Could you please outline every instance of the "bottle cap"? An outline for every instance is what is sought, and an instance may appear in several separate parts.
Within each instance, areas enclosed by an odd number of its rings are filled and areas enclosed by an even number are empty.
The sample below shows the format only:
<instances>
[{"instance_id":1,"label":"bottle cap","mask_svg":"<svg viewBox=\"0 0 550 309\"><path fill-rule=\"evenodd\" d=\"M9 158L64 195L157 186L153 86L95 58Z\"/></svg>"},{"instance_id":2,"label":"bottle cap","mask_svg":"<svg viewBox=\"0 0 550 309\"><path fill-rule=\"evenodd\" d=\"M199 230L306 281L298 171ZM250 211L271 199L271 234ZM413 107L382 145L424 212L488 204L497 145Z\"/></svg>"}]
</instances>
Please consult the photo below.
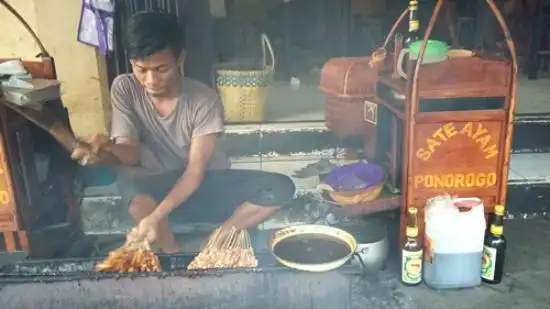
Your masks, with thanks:
<instances>
[{"instance_id":1,"label":"bottle cap","mask_svg":"<svg viewBox=\"0 0 550 309\"><path fill-rule=\"evenodd\" d=\"M499 236L503 234L503 226L499 225L491 225L490 228L490 233L494 235Z\"/></svg>"},{"instance_id":2,"label":"bottle cap","mask_svg":"<svg viewBox=\"0 0 550 309\"><path fill-rule=\"evenodd\" d=\"M504 205L500 204L498 204L494 206L494 212L496 215L503 216L505 211L505 209Z\"/></svg>"},{"instance_id":3,"label":"bottle cap","mask_svg":"<svg viewBox=\"0 0 550 309\"><path fill-rule=\"evenodd\" d=\"M408 210L409 213L413 215L417 214L418 210L416 207L409 207Z\"/></svg>"},{"instance_id":4,"label":"bottle cap","mask_svg":"<svg viewBox=\"0 0 550 309\"><path fill-rule=\"evenodd\" d=\"M409 237L417 237L419 233L418 228L414 227L407 227L406 230L406 236Z\"/></svg>"}]
</instances>

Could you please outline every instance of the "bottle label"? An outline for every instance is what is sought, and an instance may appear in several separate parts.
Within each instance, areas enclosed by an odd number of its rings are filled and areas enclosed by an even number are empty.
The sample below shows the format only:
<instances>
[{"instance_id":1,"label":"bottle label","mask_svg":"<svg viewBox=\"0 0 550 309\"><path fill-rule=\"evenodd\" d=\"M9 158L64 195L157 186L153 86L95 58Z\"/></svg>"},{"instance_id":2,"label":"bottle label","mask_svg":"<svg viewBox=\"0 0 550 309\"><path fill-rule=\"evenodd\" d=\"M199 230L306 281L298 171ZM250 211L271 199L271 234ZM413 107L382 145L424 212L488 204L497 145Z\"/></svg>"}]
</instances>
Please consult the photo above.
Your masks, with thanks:
<instances>
[{"instance_id":1,"label":"bottle label","mask_svg":"<svg viewBox=\"0 0 550 309\"><path fill-rule=\"evenodd\" d=\"M424 248L425 252L424 257L424 261L431 263L432 263L433 259L433 250L434 244L432 239L427 235L425 235L424 240Z\"/></svg>"},{"instance_id":2,"label":"bottle label","mask_svg":"<svg viewBox=\"0 0 550 309\"><path fill-rule=\"evenodd\" d=\"M402 282L409 284L416 284L421 282L422 278L422 261L423 251L414 251L414 252L403 250L402 253Z\"/></svg>"},{"instance_id":3,"label":"bottle label","mask_svg":"<svg viewBox=\"0 0 550 309\"><path fill-rule=\"evenodd\" d=\"M409 23L409 32L417 31L419 28L419 21L417 20L410 20Z\"/></svg>"},{"instance_id":4,"label":"bottle label","mask_svg":"<svg viewBox=\"0 0 550 309\"><path fill-rule=\"evenodd\" d=\"M482 260L482 266L481 277L487 280L493 280L495 275L495 271L496 257L497 251L495 248L487 247L489 246L484 246Z\"/></svg>"}]
</instances>

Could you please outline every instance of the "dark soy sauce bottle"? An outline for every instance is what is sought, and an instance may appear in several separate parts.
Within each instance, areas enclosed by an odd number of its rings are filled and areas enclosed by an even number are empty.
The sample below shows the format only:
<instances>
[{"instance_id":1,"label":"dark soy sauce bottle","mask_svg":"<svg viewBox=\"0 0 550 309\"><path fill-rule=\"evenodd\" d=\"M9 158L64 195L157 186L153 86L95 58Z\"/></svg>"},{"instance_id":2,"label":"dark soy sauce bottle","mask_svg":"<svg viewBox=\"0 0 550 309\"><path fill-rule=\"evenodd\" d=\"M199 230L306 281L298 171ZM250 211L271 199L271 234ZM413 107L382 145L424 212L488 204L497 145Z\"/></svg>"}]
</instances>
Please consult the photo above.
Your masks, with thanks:
<instances>
[{"instance_id":1,"label":"dark soy sauce bottle","mask_svg":"<svg viewBox=\"0 0 550 309\"><path fill-rule=\"evenodd\" d=\"M410 48L411 44L419 40L420 40L419 33L419 29L420 23L418 17L418 0L409 0L409 25L407 34L403 43L404 48ZM404 65L404 72L407 72L407 78L411 78L414 73L414 69L416 64L416 60L411 59L411 53L409 52L407 61L403 61Z\"/></svg>"},{"instance_id":2,"label":"dark soy sauce bottle","mask_svg":"<svg viewBox=\"0 0 550 309\"><path fill-rule=\"evenodd\" d=\"M492 221L489 229L486 234L484 243L481 278L484 283L491 284L499 284L503 279L506 249L506 240L503 234L503 225L505 209L503 205L496 205L494 208L494 213L492 217Z\"/></svg>"},{"instance_id":3,"label":"dark soy sauce bottle","mask_svg":"<svg viewBox=\"0 0 550 309\"><path fill-rule=\"evenodd\" d=\"M412 43L420 39L419 34L419 29L420 23L418 17L418 0L409 0L409 23L408 32L404 42L404 47L409 48Z\"/></svg>"}]
</instances>

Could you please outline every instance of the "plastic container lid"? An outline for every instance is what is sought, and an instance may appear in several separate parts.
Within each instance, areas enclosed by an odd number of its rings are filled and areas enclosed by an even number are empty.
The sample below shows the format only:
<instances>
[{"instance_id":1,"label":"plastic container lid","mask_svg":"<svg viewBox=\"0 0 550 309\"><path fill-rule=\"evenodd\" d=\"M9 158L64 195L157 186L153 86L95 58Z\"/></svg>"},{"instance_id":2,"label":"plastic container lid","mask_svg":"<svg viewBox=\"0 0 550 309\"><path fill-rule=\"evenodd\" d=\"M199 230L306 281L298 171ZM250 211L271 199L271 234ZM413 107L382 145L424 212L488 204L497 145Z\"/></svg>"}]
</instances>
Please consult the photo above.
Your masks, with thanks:
<instances>
[{"instance_id":1,"label":"plastic container lid","mask_svg":"<svg viewBox=\"0 0 550 309\"><path fill-rule=\"evenodd\" d=\"M426 45L425 56L445 56L449 50L449 46L445 42L434 40L428 40ZM419 40L412 43L409 48L411 54L418 56L423 41Z\"/></svg>"}]
</instances>

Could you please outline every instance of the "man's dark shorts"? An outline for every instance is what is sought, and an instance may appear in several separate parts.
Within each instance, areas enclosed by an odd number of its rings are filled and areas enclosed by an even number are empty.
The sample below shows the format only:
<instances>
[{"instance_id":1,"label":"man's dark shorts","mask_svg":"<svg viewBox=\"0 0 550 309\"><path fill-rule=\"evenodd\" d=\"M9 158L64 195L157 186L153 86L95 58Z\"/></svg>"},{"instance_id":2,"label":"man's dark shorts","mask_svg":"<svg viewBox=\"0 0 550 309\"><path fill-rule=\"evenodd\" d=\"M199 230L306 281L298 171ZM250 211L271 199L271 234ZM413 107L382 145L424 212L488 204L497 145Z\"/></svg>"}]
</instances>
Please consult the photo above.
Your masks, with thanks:
<instances>
[{"instance_id":1,"label":"man's dark shorts","mask_svg":"<svg viewBox=\"0 0 550 309\"><path fill-rule=\"evenodd\" d=\"M174 214L188 222L198 222L221 223L228 219L239 206L246 202L256 205L267 207L284 207L290 204L295 192L295 186L290 178L281 174L249 170L229 170L208 171L199 188L193 193L191 197L175 210ZM171 172L150 176L127 176L119 175L117 183L125 205L129 205L133 198L139 194L152 196L159 204L183 175L183 171L178 170Z\"/></svg>"}]
</instances>

